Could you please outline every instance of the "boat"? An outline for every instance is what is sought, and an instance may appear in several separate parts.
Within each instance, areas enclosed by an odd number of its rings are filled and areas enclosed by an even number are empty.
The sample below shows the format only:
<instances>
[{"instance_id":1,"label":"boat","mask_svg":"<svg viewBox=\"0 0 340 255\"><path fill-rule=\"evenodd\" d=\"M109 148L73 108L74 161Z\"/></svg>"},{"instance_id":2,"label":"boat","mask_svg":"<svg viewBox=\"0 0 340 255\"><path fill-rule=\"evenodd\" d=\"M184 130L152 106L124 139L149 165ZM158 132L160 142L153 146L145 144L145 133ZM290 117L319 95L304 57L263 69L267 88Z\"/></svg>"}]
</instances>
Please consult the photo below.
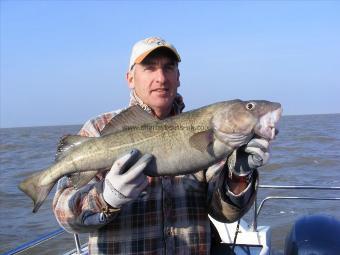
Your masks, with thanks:
<instances>
[{"instance_id":1,"label":"boat","mask_svg":"<svg viewBox=\"0 0 340 255\"><path fill-rule=\"evenodd\" d=\"M272 254L272 247L271 243L272 235L272 228L268 225L258 226L258 218L264 206L271 200L302 200L306 201L315 200L319 200L340 201L340 196L334 196L328 197L320 196L276 196L270 195L265 197L259 202L257 197L253 206L253 212L252 221L250 222L243 218L236 222L227 224L220 222L209 216L214 230L219 234L212 244L212 250L211 254L216 255L224 254L249 255L267 255ZM296 220L286 238L284 255L299 254L340 254L340 243L338 239L340 235L340 221L334 217L323 215L308 215ZM13 255L22 253L53 239L65 232L62 228L60 228L21 245L16 248L0 255ZM266 189L295 190L293 191L304 190L332 191L330 193L335 194L340 191L340 187L316 186L309 186L297 185L293 186L271 185L258 185L259 192ZM78 234L74 234L75 248L69 251L65 251L64 255L88 255L87 243L81 244L79 238Z\"/></svg>"}]
</instances>

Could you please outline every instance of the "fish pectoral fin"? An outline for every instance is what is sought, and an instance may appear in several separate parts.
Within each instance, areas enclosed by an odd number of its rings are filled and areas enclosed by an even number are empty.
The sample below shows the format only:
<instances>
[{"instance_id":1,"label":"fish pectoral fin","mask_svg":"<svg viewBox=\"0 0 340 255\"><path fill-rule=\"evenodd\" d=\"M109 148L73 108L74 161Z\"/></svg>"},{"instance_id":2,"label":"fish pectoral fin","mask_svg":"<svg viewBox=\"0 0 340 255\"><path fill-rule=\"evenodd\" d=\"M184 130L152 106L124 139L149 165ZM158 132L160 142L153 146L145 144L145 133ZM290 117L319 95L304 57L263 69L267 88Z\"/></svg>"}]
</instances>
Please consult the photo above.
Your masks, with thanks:
<instances>
[{"instance_id":1,"label":"fish pectoral fin","mask_svg":"<svg viewBox=\"0 0 340 255\"><path fill-rule=\"evenodd\" d=\"M88 183L97 175L98 171L99 170L92 170L94 171L78 172L77 172L73 174L69 177L74 188L77 189L81 188L82 187Z\"/></svg>"},{"instance_id":2,"label":"fish pectoral fin","mask_svg":"<svg viewBox=\"0 0 340 255\"><path fill-rule=\"evenodd\" d=\"M192 147L202 152L207 151L210 144L211 145L213 142L213 131L210 129L208 130L196 133L189 138L189 142L191 146Z\"/></svg>"},{"instance_id":3,"label":"fish pectoral fin","mask_svg":"<svg viewBox=\"0 0 340 255\"><path fill-rule=\"evenodd\" d=\"M95 139L92 137L88 137L77 135L66 135L62 137L61 138L57 147L57 151L56 153L55 160L58 161L65 157L69 151L73 148L82 144L82 143L91 139Z\"/></svg>"},{"instance_id":4,"label":"fish pectoral fin","mask_svg":"<svg viewBox=\"0 0 340 255\"><path fill-rule=\"evenodd\" d=\"M106 135L120 131L125 130L123 129L131 127L135 126L139 126L143 124L149 123L158 120L154 116L144 110L138 105L134 105L121 112L112 118L111 120L104 128L101 132L101 136Z\"/></svg>"}]
</instances>

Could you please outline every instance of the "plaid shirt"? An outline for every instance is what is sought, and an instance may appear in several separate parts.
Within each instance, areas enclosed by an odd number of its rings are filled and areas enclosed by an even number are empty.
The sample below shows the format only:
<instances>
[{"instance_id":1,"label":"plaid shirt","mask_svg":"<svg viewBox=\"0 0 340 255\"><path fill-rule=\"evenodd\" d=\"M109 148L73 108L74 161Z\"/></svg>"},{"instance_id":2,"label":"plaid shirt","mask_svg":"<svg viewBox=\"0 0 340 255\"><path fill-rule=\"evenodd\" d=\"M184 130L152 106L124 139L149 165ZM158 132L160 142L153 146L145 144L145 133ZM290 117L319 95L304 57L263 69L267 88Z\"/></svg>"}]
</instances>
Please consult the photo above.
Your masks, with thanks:
<instances>
[{"instance_id":1,"label":"plaid shirt","mask_svg":"<svg viewBox=\"0 0 340 255\"><path fill-rule=\"evenodd\" d=\"M220 162L206 170L189 175L156 177L148 177L149 185L136 200L115 211L108 212L108 206L104 200L102 194L104 174L98 174L95 180L77 190L73 188L69 177L64 177L59 181L53 204L54 213L60 225L69 232L89 232L89 254L210 254L210 223L208 214L221 221L226 222L237 221L250 207L254 199L257 176L253 178L246 190L237 196L231 193L226 186L224 180L227 171L223 171L224 162ZM111 119L122 110L106 113L87 122L80 131L80 135L89 136L100 136L100 132ZM183 102L179 96L174 103L172 114L178 114L184 107ZM129 104L140 104L133 94Z\"/></svg>"}]
</instances>

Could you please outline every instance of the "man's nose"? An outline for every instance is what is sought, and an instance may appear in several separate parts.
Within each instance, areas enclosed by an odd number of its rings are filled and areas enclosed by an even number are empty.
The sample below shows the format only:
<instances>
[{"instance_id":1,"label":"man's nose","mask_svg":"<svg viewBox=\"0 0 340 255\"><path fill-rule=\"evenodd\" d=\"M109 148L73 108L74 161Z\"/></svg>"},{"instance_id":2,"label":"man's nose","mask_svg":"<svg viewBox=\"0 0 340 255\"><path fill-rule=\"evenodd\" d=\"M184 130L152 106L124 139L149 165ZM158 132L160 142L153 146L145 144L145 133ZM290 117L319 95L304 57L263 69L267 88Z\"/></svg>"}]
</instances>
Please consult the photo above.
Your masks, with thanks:
<instances>
[{"instance_id":1,"label":"man's nose","mask_svg":"<svg viewBox=\"0 0 340 255\"><path fill-rule=\"evenodd\" d=\"M156 78L157 82L162 83L164 83L166 79L166 75L164 69L162 68L157 68L156 73Z\"/></svg>"}]
</instances>

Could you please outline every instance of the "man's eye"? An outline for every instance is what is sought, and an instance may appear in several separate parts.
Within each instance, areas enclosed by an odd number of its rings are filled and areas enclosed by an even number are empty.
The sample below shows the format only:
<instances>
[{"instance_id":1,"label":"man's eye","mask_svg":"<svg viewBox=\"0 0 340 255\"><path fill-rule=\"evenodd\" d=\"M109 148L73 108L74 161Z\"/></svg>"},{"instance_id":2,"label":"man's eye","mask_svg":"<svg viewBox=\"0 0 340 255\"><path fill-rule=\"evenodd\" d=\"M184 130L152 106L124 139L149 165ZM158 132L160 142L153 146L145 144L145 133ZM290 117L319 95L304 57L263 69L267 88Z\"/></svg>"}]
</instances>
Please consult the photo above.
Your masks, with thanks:
<instances>
[{"instance_id":1,"label":"man's eye","mask_svg":"<svg viewBox=\"0 0 340 255\"><path fill-rule=\"evenodd\" d=\"M170 71L174 71L175 70L175 66L173 65L167 65L166 67L165 65L165 70Z\"/></svg>"},{"instance_id":2,"label":"man's eye","mask_svg":"<svg viewBox=\"0 0 340 255\"><path fill-rule=\"evenodd\" d=\"M154 67L152 66L146 66L145 65L144 70L151 71L155 70L154 69Z\"/></svg>"}]
</instances>

